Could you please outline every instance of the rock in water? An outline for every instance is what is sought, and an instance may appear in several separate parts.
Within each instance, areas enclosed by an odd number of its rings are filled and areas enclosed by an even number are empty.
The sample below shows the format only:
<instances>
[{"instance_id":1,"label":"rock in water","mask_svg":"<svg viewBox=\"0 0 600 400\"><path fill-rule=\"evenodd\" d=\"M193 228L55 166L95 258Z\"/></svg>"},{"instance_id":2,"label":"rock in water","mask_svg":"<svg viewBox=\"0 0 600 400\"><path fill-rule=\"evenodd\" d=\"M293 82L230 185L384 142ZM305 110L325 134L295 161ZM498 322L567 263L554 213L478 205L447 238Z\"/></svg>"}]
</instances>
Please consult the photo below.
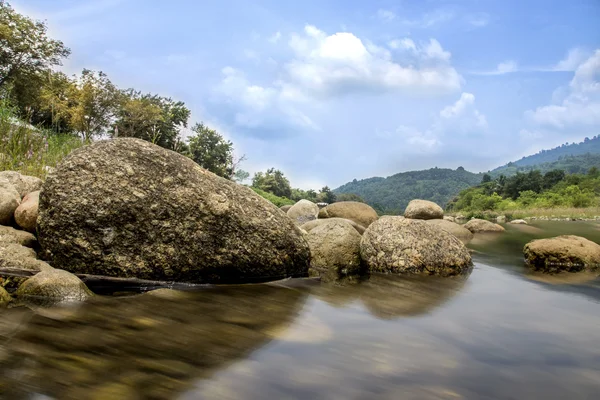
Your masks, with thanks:
<instances>
[{"instance_id":1,"label":"rock in water","mask_svg":"<svg viewBox=\"0 0 600 400\"><path fill-rule=\"evenodd\" d=\"M18 299L34 298L41 299L45 301L56 301L60 302L67 301L83 301L94 295L81 280L76 276L66 271L52 268L38 273L25 281L18 289L15 294Z\"/></svg>"},{"instance_id":2,"label":"rock in water","mask_svg":"<svg viewBox=\"0 0 600 400\"><path fill-rule=\"evenodd\" d=\"M294 221L299 225L301 225L312 220L316 220L319 213L319 207L314 203L310 201L305 199L301 199L295 204L287 211L287 215Z\"/></svg>"},{"instance_id":3,"label":"rock in water","mask_svg":"<svg viewBox=\"0 0 600 400\"><path fill-rule=\"evenodd\" d=\"M512 224L525 225L527 225L528 224L526 220L522 219L516 219L509 222Z\"/></svg>"},{"instance_id":4,"label":"rock in water","mask_svg":"<svg viewBox=\"0 0 600 400\"><path fill-rule=\"evenodd\" d=\"M454 235L464 243L468 242L473 238L474 234L470 231L459 224L443 219L432 219L427 221L428 224L435 226L448 232Z\"/></svg>"},{"instance_id":5,"label":"rock in water","mask_svg":"<svg viewBox=\"0 0 600 400\"><path fill-rule=\"evenodd\" d=\"M533 240L525 245L523 251L526 262L530 268L534 270L548 273L569 272L577 272L586 269L600 269L600 245L585 238L572 235L563 235L554 238Z\"/></svg>"},{"instance_id":6,"label":"rock in water","mask_svg":"<svg viewBox=\"0 0 600 400\"><path fill-rule=\"evenodd\" d=\"M464 227L474 233L500 232L504 232L506 230L502 226L491 222L486 220L478 219L474 218L467 222Z\"/></svg>"},{"instance_id":7,"label":"rock in water","mask_svg":"<svg viewBox=\"0 0 600 400\"><path fill-rule=\"evenodd\" d=\"M344 201L331 204L319 210L318 218L332 218L337 217L351 220L365 228L378 219L378 215L374 209L368 205L364 203L352 201Z\"/></svg>"},{"instance_id":8,"label":"rock in water","mask_svg":"<svg viewBox=\"0 0 600 400\"><path fill-rule=\"evenodd\" d=\"M76 150L63 160L45 183L40 195L38 237L43 257L71 272L123 277L200 283L205 282L219 283L275 280L286 277L307 275L310 261L310 250L301 232L283 212L248 188L219 177L203 169L188 158L145 141L131 138L97 142Z\"/></svg>"},{"instance_id":9,"label":"rock in water","mask_svg":"<svg viewBox=\"0 0 600 400\"><path fill-rule=\"evenodd\" d=\"M359 271L361 263L360 252L360 246L361 236L351 224L343 220L337 218L334 220L323 220L327 222L314 228L307 234L307 238L311 251L311 267L321 271L326 270L332 271L338 276L357 274Z\"/></svg>"},{"instance_id":10,"label":"rock in water","mask_svg":"<svg viewBox=\"0 0 600 400\"><path fill-rule=\"evenodd\" d=\"M405 210L404 215L406 218L427 220L434 219L442 219L444 215L443 209L437 204L431 201L415 199L415 200L410 201Z\"/></svg>"},{"instance_id":11,"label":"rock in water","mask_svg":"<svg viewBox=\"0 0 600 400\"><path fill-rule=\"evenodd\" d=\"M468 272L472 266L471 257L467 249L461 241L453 235L441 229L438 229L424 221L394 216L384 216L370 226L362 236L361 245L361 257L367 264L371 272L396 273L420 273L432 275L450 276Z\"/></svg>"},{"instance_id":12,"label":"rock in water","mask_svg":"<svg viewBox=\"0 0 600 400\"><path fill-rule=\"evenodd\" d=\"M40 191L36 191L30 193L25 196L20 204L15 211L14 216L16 222L20 227L29 232L35 233L36 229L36 223L38 214L39 198Z\"/></svg>"}]
</instances>

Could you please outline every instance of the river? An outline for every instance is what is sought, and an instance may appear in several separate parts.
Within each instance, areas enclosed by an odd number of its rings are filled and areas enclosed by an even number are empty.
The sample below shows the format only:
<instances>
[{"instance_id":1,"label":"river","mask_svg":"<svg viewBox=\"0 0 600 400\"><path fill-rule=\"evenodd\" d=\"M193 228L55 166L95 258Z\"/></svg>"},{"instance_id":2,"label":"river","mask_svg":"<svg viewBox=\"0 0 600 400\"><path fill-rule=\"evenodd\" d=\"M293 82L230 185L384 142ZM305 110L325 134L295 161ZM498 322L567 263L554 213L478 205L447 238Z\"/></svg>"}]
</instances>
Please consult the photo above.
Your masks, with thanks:
<instances>
[{"instance_id":1,"label":"river","mask_svg":"<svg viewBox=\"0 0 600 400\"><path fill-rule=\"evenodd\" d=\"M507 225L507 233L491 236L478 236L470 243L475 265L470 276L454 278L374 276L362 282L316 283L309 281L292 281L282 284L231 286L192 292L159 291L133 296L98 296L87 303L63 307L30 309L23 307L0 310L0 397L11 399L389 399L595 399L600 397L600 279L588 274L549 277L529 274L523 265L522 246L531 239L573 233L600 243L600 225L596 222L537 222L526 226Z\"/></svg>"}]
</instances>

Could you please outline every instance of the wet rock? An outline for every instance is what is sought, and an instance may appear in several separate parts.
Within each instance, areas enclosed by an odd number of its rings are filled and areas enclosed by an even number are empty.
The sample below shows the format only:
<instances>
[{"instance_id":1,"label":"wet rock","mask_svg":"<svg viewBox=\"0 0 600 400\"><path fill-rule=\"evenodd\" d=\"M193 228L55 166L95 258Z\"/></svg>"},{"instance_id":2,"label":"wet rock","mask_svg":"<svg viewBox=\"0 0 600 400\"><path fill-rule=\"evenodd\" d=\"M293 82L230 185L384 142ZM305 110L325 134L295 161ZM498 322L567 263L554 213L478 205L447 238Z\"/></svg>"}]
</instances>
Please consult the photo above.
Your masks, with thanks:
<instances>
[{"instance_id":1,"label":"wet rock","mask_svg":"<svg viewBox=\"0 0 600 400\"><path fill-rule=\"evenodd\" d=\"M309 232L313 229L317 227L327 223L329 221L342 221L351 224L354 229L361 235L363 234L366 228L362 226L351 220L346 219L342 218L328 218L326 219L319 219L305 223L305 224L301 225L301 229L306 230L304 231Z\"/></svg>"},{"instance_id":2,"label":"wet rock","mask_svg":"<svg viewBox=\"0 0 600 400\"><path fill-rule=\"evenodd\" d=\"M36 191L28 194L23 198L21 203L15 211L14 216L16 222L20 227L29 232L35 233L36 229L36 226L38 214L39 199L40 191Z\"/></svg>"},{"instance_id":3,"label":"wet rock","mask_svg":"<svg viewBox=\"0 0 600 400\"><path fill-rule=\"evenodd\" d=\"M576 272L588 269L596 269L600 268L600 245L585 238L572 235L563 235L554 238L533 240L525 245L523 251L526 263L533 270L547 273L568 272Z\"/></svg>"},{"instance_id":4,"label":"wet rock","mask_svg":"<svg viewBox=\"0 0 600 400\"><path fill-rule=\"evenodd\" d=\"M314 228L307 234L307 238L311 251L311 267L318 270L333 271L337 276L350 275L359 273L361 263L360 252L360 247L361 235L347 222L338 219L336 220L325 220L327 222Z\"/></svg>"},{"instance_id":5,"label":"wet rock","mask_svg":"<svg viewBox=\"0 0 600 400\"><path fill-rule=\"evenodd\" d=\"M367 264L371 272L421 274L448 276L464 273L470 270L472 266L471 257L467 249L461 241L453 235L441 229L438 229L424 221L392 216L384 216L367 228L361 240L361 257Z\"/></svg>"},{"instance_id":6,"label":"wet rock","mask_svg":"<svg viewBox=\"0 0 600 400\"><path fill-rule=\"evenodd\" d=\"M523 219L518 219L510 221L511 224L516 224L525 225L529 224Z\"/></svg>"},{"instance_id":7,"label":"wet rock","mask_svg":"<svg viewBox=\"0 0 600 400\"><path fill-rule=\"evenodd\" d=\"M285 214L250 189L219 177L203 169L188 158L145 141L131 138L97 142L76 150L64 159L45 183L40 196L38 235L43 257L71 272L146 279L202 283L206 282L217 283L273 280L291 276L307 276L310 259L310 250L301 232Z\"/></svg>"},{"instance_id":8,"label":"wet rock","mask_svg":"<svg viewBox=\"0 0 600 400\"><path fill-rule=\"evenodd\" d=\"M378 215L374 209L365 203L350 201L346 201L342 202L337 202L329 205L319 210L318 218L332 218L337 217L351 220L365 228L378 219Z\"/></svg>"},{"instance_id":9,"label":"wet rock","mask_svg":"<svg viewBox=\"0 0 600 400\"><path fill-rule=\"evenodd\" d=\"M449 221L444 219L431 219L426 222L431 225L439 228L454 235L464 243L469 242L474 236L472 232L460 225L454 222Z\"/></svg>"},{"instance_id":10,"label":"wet rock","mask_svg":"<svg viewBox=\"0 0 600 400\"><path fill-rule=\"evenodd\" d=\"M317 205L310 201L305 199L301 199L288 210L287 214L296 224L301 225L312 220L316 220L319 213L319 209Z\"/></svg>"},{"instance_id":11,"label":"wet rock","mask_svg":"<svg viewBox=\"0 0 600 400\"><path fill-rule=\"evenodd\" d=\"M21 202L21 197L19 193L12 183L11 183L5 178L0 178L0 225L10 225L15 211Z\"/></svg>"},{"instance_id":12,"label":"wet rock","mask_svg":"<svg viewBox=\"0 0 600 400\"><path fill-rule=\"evenodd\" d=\"M464 227L469 230L473 233L498 232L503 232L506 230L501 226L486 220L474 218L467 222Z\"/></svg>"},{"instance_id":13,"label":"wet rock","mask_svg":"<svg viewBox=\"0 0 600 400\"><path fill-rule=\"evenodd\" d=\"M5 287L0 286L0 307L5 307L7 304L11 302L12 298L8 292L3 288Z\"/></svg>"},{"instance_id":14,"label":"wet rock","mask_svg":"<svg viewBox=\"0 0 600 400\"><path fill-rule=\"evenodd\" d=\"M10 243L19 244L28 247L35 247L37 243L37 240L33 234L20 230L15 229L11 227L4 226L0 226L0 243Z\"/></svg>"},{"instance_id":15,"label":"wet rock","mask_svg":"<svg viewBox=\"0 0 600 400\"><path fill-rule=\"evenodd\" d=\"M430 220L431 219L441 219L445 216L443 210L440 206L433 202L425 200L416 199L411 201L410 201L404 212L404 217L414 219Z\"/></svg>"},{"instance_id":16,"label":"wet rock","mask_svg":"<svg viewBox=\"0 0 600 400\"><path fill-rule=\"evenodd\" d=\"M0 174L0 179L3 178L7 179L15 188L18 192L21 198L22 198L29 193L40 190L42 186L43 182L40 178L35 177L21 174L15 171L2 171Z\"/></svg>"},{"instance_id":17,"label":"wet rock","mask_svg":"<svg viewBox=\"0 0 600 400\"><path fill-rule=\"evenodd\" d=\"M66 271L58 269L50 269L38 273L25 281L16 291L15 296L20 300L34 300L39 298L58 302L73 301L83 301L94 295L81 280L76 276Z\"/></svg>"}]
</instances>

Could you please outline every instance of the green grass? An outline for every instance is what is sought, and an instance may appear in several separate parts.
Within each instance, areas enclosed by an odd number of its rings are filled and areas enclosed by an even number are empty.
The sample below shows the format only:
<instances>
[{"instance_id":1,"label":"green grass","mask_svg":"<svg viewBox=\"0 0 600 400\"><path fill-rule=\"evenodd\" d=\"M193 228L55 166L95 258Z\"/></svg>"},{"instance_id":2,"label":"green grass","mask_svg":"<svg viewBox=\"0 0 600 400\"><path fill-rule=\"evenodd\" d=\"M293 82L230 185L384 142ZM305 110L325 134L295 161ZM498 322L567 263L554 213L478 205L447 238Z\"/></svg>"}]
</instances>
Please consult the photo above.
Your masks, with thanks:
<instances>
[{"instance_id":1,"label":"green grass","mask_svg":"<svg viewBox=\"0 0 600 400\"><path fill-rule=\"evenodd\" d=\"M284 205L292 205L296 203L292 200L288 199L284 197L279 197L273 194L269 193L257 188L251 187L251 189L262 197L269 201L278 207L280 207Z\"/></svg>"},{"instance_id":2,"label":"green grass","mask_svg":"<svg viewBox=\"0 0 600 400\"><path fill-rule=\"evenodd\" d=\"M64 134L55 134L50 131L39 129L18 120L13 111L6 103L0 102L0 171L10 170L17 171L23 174L45 178L47 171L45 167L55 167L57 163L73 150L84 144L78 136Z\"/></svg>"}]
</instances>

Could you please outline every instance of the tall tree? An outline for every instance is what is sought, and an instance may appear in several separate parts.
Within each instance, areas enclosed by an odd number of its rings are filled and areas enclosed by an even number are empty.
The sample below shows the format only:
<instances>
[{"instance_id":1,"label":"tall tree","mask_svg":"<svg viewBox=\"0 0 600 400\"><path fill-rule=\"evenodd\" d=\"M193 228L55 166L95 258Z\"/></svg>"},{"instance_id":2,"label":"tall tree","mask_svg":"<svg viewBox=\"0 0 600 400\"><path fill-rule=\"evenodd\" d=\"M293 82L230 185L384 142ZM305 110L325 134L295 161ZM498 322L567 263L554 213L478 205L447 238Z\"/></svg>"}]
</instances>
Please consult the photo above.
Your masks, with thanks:
<instances>
[{"instance_id":1,"label":"tall tree","mask_svg":"<svg viewBox=\"0 0 600 400\"><path fill-rule=\"evenodd\" d=\"M118 91L108 78L103 72L95 72L90 70L84 69L81 76L77 81L72 90L70 96L74 103L74 106L70 108L70 120L75 131L79 132L85 140L90 140L94 137L104 134L110 126L118 105Z\"/></svg>"},{"instance_id":2,"label":"tall tree","mask_svg":"<svg viewBox=\"0 0 600 400\"><path fill-rule=\"evenodd\" d=\"M113 136L118 132L118 136L134 137L150 141L158 145L169 149L176 150L181 141L180 132L183 127L187 127L190 111L183 102L156 95L146 94L130 89L121 92L119 104L116 114L116 120L113 127Z\"/></svg>"},{"instance_id":3,"label":"tall tree","mask_svg":"<svg viewBox=\"0 0 600 400\"><path fill-rule=\"evenodd\" d=\"M0 0L0 88L14 80L18 76L38 73L56 65L60 65L62 59L69 55L70 51L61 41L50 39L47 35L47 28L44 22L34 20L18 13L5 0Z\"/></svg>"},{"instance_id":4,"label":"tall tree","mask_svg":"<svg viewBox=\"0 0 600 400\"><path fill-rule=\"evenodd\" d=\"M335 202L336 200L336 196L331 190L328 186L324 186L320 191L317 197L320 202L328 203L330 204Z\"/></svg>"},{"instance_id":5,"label":"tall tree","mask_svg":"<svg viewBox=\"0 0 600 400\"><path fill-rule=\"evenodd\" d=\"M230 179L234 173L233 146L232 142L227 140L215 130L210 128L202 123L198 123L191 129L196 134L189 139L189 151L192 159L202 167L222 177Z\"/></svg>"},{"instance_id":6,"label":"tall tree","mask_svg":"<svg viewBox=\"0 0 600 400\"><path fill-rule=\"evenodd\" d=\"M275 168L270 168L265 173L259 172L254 175L252 182L252 187L254 187L281 197L291 198L292 194L291 186L289 181L280 170L276 170Z\"/></svg>"}]
</instances>

